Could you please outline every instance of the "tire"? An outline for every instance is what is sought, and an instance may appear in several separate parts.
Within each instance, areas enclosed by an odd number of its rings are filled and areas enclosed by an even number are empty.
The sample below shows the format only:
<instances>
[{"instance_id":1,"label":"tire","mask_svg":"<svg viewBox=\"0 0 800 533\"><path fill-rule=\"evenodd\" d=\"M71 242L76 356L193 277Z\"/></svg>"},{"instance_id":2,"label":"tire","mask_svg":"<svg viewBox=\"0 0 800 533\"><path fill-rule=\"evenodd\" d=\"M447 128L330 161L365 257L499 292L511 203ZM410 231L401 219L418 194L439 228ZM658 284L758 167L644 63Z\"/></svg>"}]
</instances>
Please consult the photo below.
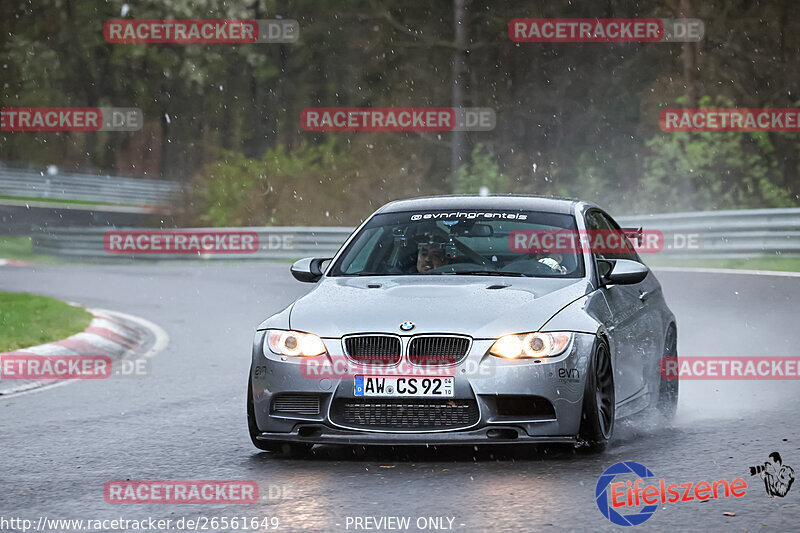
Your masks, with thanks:
<instances>
[{"instance_id":1,"label":"tire","mask_svg":"<svg viewBox=\"0 0 800 533\"><path fill-rule=\"evenodd\" d=\"M598 337L587 370L581 417L581 423L578 436L579 442L587 446L590 451L597 452L604 450L613 434L615 418L615 399L613 373L609 349L605 340Z\"/></svg>"},{"instance_id":2,"label":"tire","mask_svg":"<svg viewBox=\"0 0 800 533\"><path fill-rule=\"evenodd\" d=\"M658 396L655 407L660 414L668 420L672 420L677 410L677 406L679 397L679 379L670 380L666 379L661 375L659 361L659 385ZM677 358L677 337L675 329L671 327L668 332L665 341L664 357L672 357Z\"/></svg>"},{"instance_id":3,"label":"tire","mask_svg":"<svg viewBox=\"0 0 800 533\"><path fill-rule=\"evenodd\" d=\"M253 400L252 387L252 383L248 378L247 405L247 414L248 432L253 445L260 450L276 453L281 453L286 456L302 456L308 453L314 444L284 442L278 441L261 441L256 438L260 433L256 423Z\"/></svg>"}]
</instances>

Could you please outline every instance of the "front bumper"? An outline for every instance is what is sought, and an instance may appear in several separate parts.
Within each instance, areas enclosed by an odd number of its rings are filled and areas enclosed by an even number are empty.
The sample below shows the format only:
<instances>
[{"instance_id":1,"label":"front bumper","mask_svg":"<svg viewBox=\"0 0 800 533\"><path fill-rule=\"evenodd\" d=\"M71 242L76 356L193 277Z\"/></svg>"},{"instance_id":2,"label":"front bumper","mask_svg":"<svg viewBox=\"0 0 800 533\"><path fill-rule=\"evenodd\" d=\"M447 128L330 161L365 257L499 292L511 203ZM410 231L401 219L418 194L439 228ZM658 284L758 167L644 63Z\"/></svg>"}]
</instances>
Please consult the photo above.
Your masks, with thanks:
<instances>
[{"instance_id":1,"label":"front bumper","mask_svg":"<svg viewBox=\"0 0 800 533\"><path fill-rule=\"evenodd\" d=\"M439 429L407 427L351 427L331 413L336 402L364 400L354 396L354 376L365 371L352 361L332 374L316 374L299 358L284 357L262 351L264 331L259 331L254 339L253 360L250 376L253 392L253 404L259 440L327 444L396 444L574 443L579 429L586 372L595 340L595 335L576 333L569 349L559 357L537 360L506 360L486 355L493 340L474 340L469 353L454 369L455 389L454 400L474 401L478 411L476 418L463 426ZM287 395L318 398L318 414L303 414L275 411L273 400ZM529 399L541 407L532 412L507 411L508 401L499 398ZM324 339L331 363L344 360L340 339Z\"/></svg>"},{"instance_id":2,"label":"front bumper","mask_svg":"<svg viewBox=\"0 0 800 533\"><path fill-rule=\"evenodd\" d=\"M495 426L472 430L463 430L447 432L403 433L383 433L377 432L344 430L321 425L299 424L293 431L286 433L276 433L262 432L256 439L267 442L290 442L320 444L365 445L467 445L490 444L545 444L562 443L573 444L577 443L575 436L531 436L515 426Z\"/></svg>"}]
</instances>

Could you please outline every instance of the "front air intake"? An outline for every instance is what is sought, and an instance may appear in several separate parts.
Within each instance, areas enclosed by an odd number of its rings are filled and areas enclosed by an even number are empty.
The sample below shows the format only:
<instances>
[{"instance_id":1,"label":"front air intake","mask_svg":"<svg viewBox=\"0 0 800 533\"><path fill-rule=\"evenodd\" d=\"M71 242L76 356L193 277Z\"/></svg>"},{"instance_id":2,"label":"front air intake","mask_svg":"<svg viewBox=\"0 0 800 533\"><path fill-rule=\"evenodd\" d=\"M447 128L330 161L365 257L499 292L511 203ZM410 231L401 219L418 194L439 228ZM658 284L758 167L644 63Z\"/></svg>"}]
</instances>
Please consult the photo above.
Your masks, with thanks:
<instances>
[{"instance_id":1,"label":"front air intake","mask_svg":"<svg viewBox=\"0 0 800 533\"><path fill-rule=\"evenodd\" d=\"M277 414L298 415L319 415L320 411L320 400L319 396L310 395L284 394L273 399L272 408L273 413Z\"/></svg>"}]
</instances>

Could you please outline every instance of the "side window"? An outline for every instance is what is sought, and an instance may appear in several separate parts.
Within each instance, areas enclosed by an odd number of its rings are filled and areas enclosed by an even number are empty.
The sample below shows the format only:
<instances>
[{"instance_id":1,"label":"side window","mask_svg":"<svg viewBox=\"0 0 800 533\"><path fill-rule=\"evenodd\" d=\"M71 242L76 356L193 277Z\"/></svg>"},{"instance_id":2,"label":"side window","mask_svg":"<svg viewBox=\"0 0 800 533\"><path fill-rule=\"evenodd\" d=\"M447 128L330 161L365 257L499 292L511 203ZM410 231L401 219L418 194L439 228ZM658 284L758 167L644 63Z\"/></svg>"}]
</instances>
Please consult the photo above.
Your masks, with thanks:
<instances>
[{"instance_id":1,"label":"side window","mask_svg":"<svg viewBox=\"0 0 800 533\"><path fill-rule=\"evenodd\" d=\"M640 261L639 256L627 236L616 222L608 215L601 212L597 212L597 216L602 219L615 237L609 244L618 243L614 244L615 250L613 249L606 253L606 259L627 259Z\"/></svg>"},{"instance_id":2,"label":"side window","mask_svg":"<svg viewBox=\"0 0 800 533\"><path fill-rule=\"evenodd\" d=\"M586 213L585 218L589 238L595 234L603 234L609 229L605 224L604 220L598 216L599 212L594 210L593 210ZM607 274L610 269L607 263L596 263L598 269L598 273L602 279L602 277ZM598 250L594 247L590 248L595 259L609 259L603 251L604 250Z\"/></svg>"},{"instance_id":3,"label":"side window","mask_svg":"<svg viewBox=\"0 0 800 533\"><path fill-rule=\"evenodd\" d=\"M586 223L587 227L590 231L588 237L591 243L591 248L593 253L597 259L626 259L639 260L637 253L622 230L609 216L599 210L594 210L587 213L586 218Z\"/></svg>"},{"instance_id":4,"label":"side window","mask_svg":"<svg viewBox=\"0 0 800 533\"><path fill-rule=\"evenodd\" d=\"M597 237L603 238L611 229L604 217L602 217L599 211L593 210L586 213L586 224L588 232L587 238L590 244L590 250L597 259L612 259L605 248L601 243L598 247L597 242Z\"/></svg>"},{"instance_id":5,"label":"side window","mask_svg":"<svg viewBox=\"0 0 800 533\"><path fill-rule=\"evenodd\" d=\"M601 219L597 216L599 212L593 210L586 213L586 223L587 229L591 231L595 231L601 229L603 229L601 225Z\"/></svg>"}]
</instances>

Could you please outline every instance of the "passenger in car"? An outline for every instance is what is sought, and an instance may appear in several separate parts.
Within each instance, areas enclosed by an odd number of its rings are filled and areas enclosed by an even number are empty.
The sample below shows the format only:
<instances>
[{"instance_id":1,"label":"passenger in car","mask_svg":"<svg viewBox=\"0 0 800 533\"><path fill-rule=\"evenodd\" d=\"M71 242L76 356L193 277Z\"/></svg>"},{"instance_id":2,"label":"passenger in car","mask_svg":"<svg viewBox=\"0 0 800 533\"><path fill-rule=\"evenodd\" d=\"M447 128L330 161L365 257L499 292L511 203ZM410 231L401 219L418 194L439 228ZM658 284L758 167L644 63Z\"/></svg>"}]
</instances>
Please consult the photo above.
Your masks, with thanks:
<instances>
[{"instance_id":1,"label":"passenger in car","mask_svg":"<svg viewBox=\"0 0 800 533\"><path fill-rule=\"evenodd\" d=\"M563 275L567 273L567 269L562 265L563 257L561 254L552 252L544 252L542 253L537 253L536 258L538 262L546 265L558 273Z\"/></svg>"}]
</instances>

